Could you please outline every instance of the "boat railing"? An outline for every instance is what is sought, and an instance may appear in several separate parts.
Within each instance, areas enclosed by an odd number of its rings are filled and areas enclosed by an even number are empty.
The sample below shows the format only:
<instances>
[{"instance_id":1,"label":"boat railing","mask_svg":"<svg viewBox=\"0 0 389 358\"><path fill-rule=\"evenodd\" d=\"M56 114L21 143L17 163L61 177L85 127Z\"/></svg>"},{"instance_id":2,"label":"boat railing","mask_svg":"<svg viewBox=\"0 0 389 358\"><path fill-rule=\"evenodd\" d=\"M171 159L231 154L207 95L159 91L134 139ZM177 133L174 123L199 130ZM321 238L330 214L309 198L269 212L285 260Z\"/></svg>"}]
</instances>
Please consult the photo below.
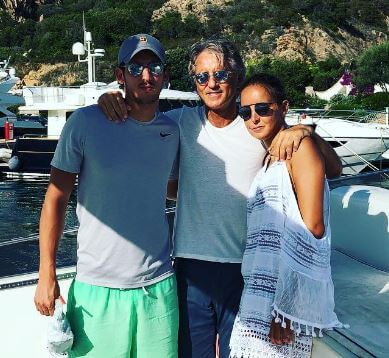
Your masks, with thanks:
<instances>
[{"instance_id":1,"label":"boat railing","mask_svg":"<svg viewBox=\"0 0 389 358\"><path fill-rule=\"evenodd\" d=\"M342 146L344 148L353 156L357 157L360 161L360 162L365 164L368 168L374 172L379 172L381 168L379 168L370 161L366 159L361 155L359 154L347 144L342 142L337 138L329 132L329 131L322 127L320 127L323 132L330 138L332 139L332 141L336 142ZM388 180L389 174L384 174ZM355 174L357 173L359 172L355 172Z\"/></svg>"},{"instance_id":2,"label":"boat railing","mask_svg":"<svg viewBox=\"0 0 389 358\"><path fill-rule=\"evenodd\" d=\"M82 95L85 97L93 96L92 92L101 91L107 88L107 85L102 83L94 83L80 86L62 86L58 87L42 86L27 86L23 87L23 96L25 100L27 106L32 106L38 103L61 103L66 102L67 97L77 95Z\"/></svg>"},{"instance_id":3,"label":"boat railing","mask_svg":"<svg viewBox=\"0 0 389 358\"><path fill-rule=\"evenodd\" d=\"M373 123L384 124L388 125L389 107L384 110L378 111L359 109L349 110L315 109L307 108L303 109L299 108L293 108L289 110L288 116L292 118L297 117L297 119L301 119L305 117L311 119L316 123L322 119L340 119L348 121L363 123Z\"/></svg>"},{"instance_id":4,"label":"boat railing","mask_svg":"<svg viewBox=\"0 0 389 358\"><path fill-rule=\"evenodd\" d=\"M24 237L20 237L5 241L4 242L0 242L0 247L8 246L16 244L29 242L31 241L35 241L39 240L39 234L34 234ZM76 233L78 229L78 227L73 227L64 231L63 234L64 237L68 237L72 236L72 234Z\"/></svg>"},{"instance_id":5,"label":"boat railing","mask_svg":"<svg viewBox=\"0 0 389 358\"><path fill-rule=\"evenodd\" d=\"M341 186L345 185L362 184L368 182L375 182L375 185L379 186L383 186L382 183L388 182L389 176L389 168L385 169L381 169L374 171L362 173L358 173L353 175L345 176L337 177L339 178L329 179L328 181L331 189Z\"/></svg>"}]
</instances>

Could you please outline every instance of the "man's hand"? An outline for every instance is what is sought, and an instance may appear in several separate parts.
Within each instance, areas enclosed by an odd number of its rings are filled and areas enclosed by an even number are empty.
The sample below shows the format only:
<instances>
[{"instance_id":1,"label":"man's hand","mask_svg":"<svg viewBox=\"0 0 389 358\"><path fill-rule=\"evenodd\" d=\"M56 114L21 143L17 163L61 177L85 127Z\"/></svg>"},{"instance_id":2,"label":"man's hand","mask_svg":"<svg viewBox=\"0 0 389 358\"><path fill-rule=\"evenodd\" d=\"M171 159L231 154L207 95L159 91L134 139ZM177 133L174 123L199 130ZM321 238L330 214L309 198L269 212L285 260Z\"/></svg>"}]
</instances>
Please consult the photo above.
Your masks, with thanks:
<instances>
[{"instance_id":1,"label":"man's hand","mask_svg":"<svg viewBox=\"0 0 389 358\"><path fill-rule=\"evenodd\" d=\"M128 112L129 108L127 106L125 102L121 91L111 91L105 93L100 96L97 103L104 113L110 120L115 121L125 121L128 117Z\"/></svg>"},{"instance_id":2,"label":"man's hand","mask_svg":"<svg viewBox=\"0 0 389 358\"><path fill-rule=\"evenodd\" d=\"M293 152L298 150L299 145L304 137L311 136L313 132L313 128L309 126L301 125L296 125L292 127L281 131L280 131L273 140L271 146L269 149L269 154L277 160L282 160L291 159Z\"/></svg>"},{"instance_id":3,"label":"man's hand","mask_svg":"<svg viewBox=\"0 0 389 358\"><path fill-rule=\"evenodd\" d=\"M282 328L281 323L275 323L275 318L273 318L269 334L269 338L271 339L271 343L277 345L288 344L292 342L293 340L293 333L291 329L290 328L290 320L286 319L285 318L286 328Z\"/></svg>"},{"instance_id":4,"label":"man's hand","mask_svg":"<svg viewBox=\"0 0 389 358\"><path fill-rule=\"evenodd\" d=\"M49 276L40 277L38 283L35 294L34 301L36 308L42 315L51 316L54 314L55 303L55 299L57 299L60 295L60 290L57 279L54 274Z\"/></svg>"}]
</instances>

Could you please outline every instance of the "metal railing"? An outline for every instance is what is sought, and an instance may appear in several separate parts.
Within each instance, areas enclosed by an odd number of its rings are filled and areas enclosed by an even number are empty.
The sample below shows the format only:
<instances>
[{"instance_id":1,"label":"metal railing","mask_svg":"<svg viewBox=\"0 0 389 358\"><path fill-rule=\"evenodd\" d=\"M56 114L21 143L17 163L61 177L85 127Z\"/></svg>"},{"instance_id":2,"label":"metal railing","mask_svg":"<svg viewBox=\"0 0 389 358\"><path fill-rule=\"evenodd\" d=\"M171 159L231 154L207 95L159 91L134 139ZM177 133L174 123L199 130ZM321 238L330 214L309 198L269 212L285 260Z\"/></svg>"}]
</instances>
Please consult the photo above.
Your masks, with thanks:
<instances>
[{"instance_id":1,"label":"metal railing","mask_svg":"<svg viewBox=\"0 0 389 358\"><path fill-rule=\"evenodd\" d=\"M385 110L377 111L359 109L351 110L343 110L321 109L312 109L308 108L304 109L298 108L293 108L289 110L288 116L293 118L293 114L301 117L302 113L306 115L310 118L314 119L315 123L321 119L340 119L354 122L365 123L377 123L389 125L389 106Z\"/></svg>"}]
</instances>

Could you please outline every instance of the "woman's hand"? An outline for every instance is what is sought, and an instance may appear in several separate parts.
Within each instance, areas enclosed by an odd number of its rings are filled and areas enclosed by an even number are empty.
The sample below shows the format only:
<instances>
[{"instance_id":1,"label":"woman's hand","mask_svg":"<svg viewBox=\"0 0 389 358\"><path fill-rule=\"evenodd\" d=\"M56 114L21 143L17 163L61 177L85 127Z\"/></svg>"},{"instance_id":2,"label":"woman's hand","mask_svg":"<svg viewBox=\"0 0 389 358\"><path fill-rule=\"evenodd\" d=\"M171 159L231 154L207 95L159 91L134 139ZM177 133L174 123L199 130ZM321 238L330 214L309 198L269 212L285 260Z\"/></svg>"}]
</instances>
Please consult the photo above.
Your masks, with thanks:
<instances>
[{"instance_id":1,"label":"woman's hand","mask_svg":"<svg viewBox=\"0 0 389 358\"><path fill-rule=\"evenodd\" d=\"M285 318L286 328L282 328L281 323L275 323L275 318L272 319L269 335L270 340L271 338L271 343L277 345L288 344L292 342L293 340L293 332L290 328L290 320L286 319Z\"/></svg>"}]
</instances>

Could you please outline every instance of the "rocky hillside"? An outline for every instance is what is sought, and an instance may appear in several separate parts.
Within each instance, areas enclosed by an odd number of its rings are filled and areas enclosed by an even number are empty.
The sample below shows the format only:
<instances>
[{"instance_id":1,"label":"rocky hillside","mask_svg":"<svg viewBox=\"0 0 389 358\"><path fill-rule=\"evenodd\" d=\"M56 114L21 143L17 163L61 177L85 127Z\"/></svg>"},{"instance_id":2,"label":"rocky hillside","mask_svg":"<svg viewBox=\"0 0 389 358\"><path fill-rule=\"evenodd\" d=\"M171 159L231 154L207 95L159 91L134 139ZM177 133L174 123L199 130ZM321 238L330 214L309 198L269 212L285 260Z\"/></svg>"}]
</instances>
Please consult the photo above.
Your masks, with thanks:
<instances>
[{"instance_id":1,"label":"rocky hillside","mask_svg":"<svg viewBox=\"0 0 389 358\"><path fill-rule=\"evenodd\" d=\"M261 26L254 27L247 32L243 25L242 31L246 36L243 48L244 53L247 58L257 57L258 55L269 54L291 60L315 61L324 59L332 55L344 61L349 61L362 51L372 45L388 41L389 21L388 11L389 4L386 0L381 2L383 11L376 7L367 8L366 11L374 11L375 16L381 19L381 26L371 26L350 16L347 22L335 24L331 23L324 24L310 13L296 12L291 11L291 18L285 24L276 26L270 26L263 31L258 31ZM208 21L216 21L211 15L216 12L223 15L227 21L221 31L228 35L233 30L228 21L230 16L243 17L245 12L251 11L249 1L216 0L211 2L206 0L169 0L159 9L154 10L153 20L157 21L171 13L178 12L183 19L194 15L204 27ZM290 10L297 1L257 1L263 4L262 9L270 8L272 4L286 5ZM258 11L255 15L259 20L262 14ZM242 12L233 11L238 7ZM252 21L251 17L247 16L248 22ZM319 3L316 10L321 11ZM334 8L333 12L342 10ZM261 6L256 9L261 10ZM334 19L339 14L335 14ZM384 7L386 3L386 11ZM293 10L297 10L296 6Z\"/></svg>"},{"instance_id":2,"label":"rocky hillside","mask_svg":"<svg viewBox=\"0 0 389 358\"><path fill-rule=\"evenodd\" d=\"M17 20L22 21L25 19L38 19L38 11L39 7L47 5L51 5L60 4L61 1L49 0L0 0L0 8L3 9L14 18Z\"/></svg>"},{"instance_id":3,"label":"rocky hillside","mask_svg":"<svg viewBox=\"0 0 389 358\"><path fill-rule=\"evenodd\" d=\"M59 76L61 84L83 81L75 72L69 73L68 66L62 64L75 62L70 50L72 43L82 40L82 13L84 12L88 29L93 33L95 45L107 51L100 70L104 81L112 80L112 65L120 42L125 35L138 32L149 32L160 38L171 53L176 54L201 38L217 35L221 35L234 41L243 53L246 61L255 60L264 56L292 60L299 60L313 64L332 56L344 63L351 63L356 56L372 45L388 42L389 26L389 11L388 0L313 0L307 1L297 0L152 0L122 1L116 0L0 0L0 58L11 56L26 75L32 69L25 82L34 77L33 83L51 83ZM41 63L46 64L45 69L38 69Z\"/></svg>"}]
</instances>

